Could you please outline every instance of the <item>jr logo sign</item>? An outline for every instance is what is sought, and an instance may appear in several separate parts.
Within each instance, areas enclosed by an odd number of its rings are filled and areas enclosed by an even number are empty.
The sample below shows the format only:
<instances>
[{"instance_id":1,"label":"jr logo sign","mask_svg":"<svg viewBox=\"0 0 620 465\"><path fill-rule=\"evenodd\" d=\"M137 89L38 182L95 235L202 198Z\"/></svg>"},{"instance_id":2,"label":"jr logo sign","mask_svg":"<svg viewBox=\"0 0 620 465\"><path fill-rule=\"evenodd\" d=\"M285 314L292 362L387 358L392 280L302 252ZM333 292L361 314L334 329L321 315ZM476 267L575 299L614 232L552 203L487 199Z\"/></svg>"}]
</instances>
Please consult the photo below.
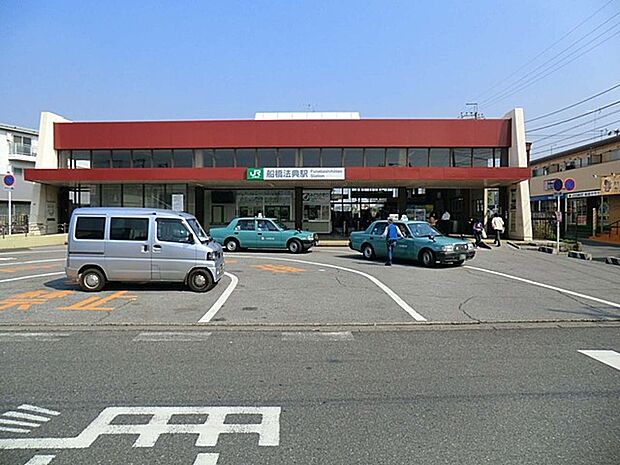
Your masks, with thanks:
<instances>
[{"instance_id":1,"label":"jr logo sign","mask_svg":"<svg viewBox=\"0 0 620 465\"><path fill-rule=\"evenodd\" d=\"M261 168L248 168L246 174L246 180L263 180L263 169Z\"/></svg>"}]
</instances>

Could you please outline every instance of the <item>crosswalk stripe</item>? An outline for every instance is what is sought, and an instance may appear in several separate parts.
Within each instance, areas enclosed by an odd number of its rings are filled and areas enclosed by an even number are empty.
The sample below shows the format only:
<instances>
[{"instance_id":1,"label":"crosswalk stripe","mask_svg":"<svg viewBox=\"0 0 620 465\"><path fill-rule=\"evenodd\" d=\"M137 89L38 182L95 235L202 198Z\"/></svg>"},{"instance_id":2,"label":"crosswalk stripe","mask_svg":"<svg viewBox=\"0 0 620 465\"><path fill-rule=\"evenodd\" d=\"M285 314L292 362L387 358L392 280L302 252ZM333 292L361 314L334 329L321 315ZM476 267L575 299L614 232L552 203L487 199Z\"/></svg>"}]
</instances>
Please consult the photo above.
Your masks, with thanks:
<instances>
[{"instance_id":1,"label":"crosswalk stripe","mask_svg":"<svg viewBox=\"0 0 620 465\"><path fill-rule=\"evenodd\" d=\"M29 333L9 332L0 333L0 342L27 342L31 341L38 342L56 342L62 340L62 339L71 335L71 333Z\"/></svg>"},{"instance_id":2,"label":"crosswalk stripe","mask_svg":"<svg viewBox=\"0 0 620 465\"><path fill-rule=\"evenodd\" d=\"M598 361L614 368L620 371L620 353L616 352L612 350L577 350L581 353Z\"/></svg>"},{"instance_id":3,"label":"crosswalk stripe","mask_svg":"<svg viewBox=\"0 0 620 465\"><path fill-rule=\"evenodd\" d=\"M282 339L286 341L351 341L355 339L350 331L336 332L328 332L309 331L305 332L282 332Z\"/></svg>"},{"instance_id":4,"label":"crosswalk stripe","mask_svg":"<svg viewBox=\"0 0 620 465\"><path fill-rule=\"evenodd\" d=\"M29 411L46 415L56 416L60 415L60 412L35 406L28 404L23 404L19 406L18 407L19 410L25 410Z\"/></svg>"},{"instance_id":5,"label":"crosswalk stripe","mask_svg":"<svg viewBox=\"0 0 620 465\"><path fill-rule=\"evenodd\" d=\"M23 421L13 420L8 419L0 418L0 424L10 425L15 426L19 426L30 427L35 428L40 426L40 424L39 423L35 423Z\"/></svg>"},{"instance_id":6,"label":"crosswalk stripe","mask_svg":"<svg viewBox=\"0 0 620 465\"><path fill-rule=\"evenodd\" d=\"M143 332L134 338L132 342L193 342L206 340L211 336L212 332L192 331L186 332Z\"/></svg>"},{"instance_id":7,"label":"crosswalk stripe","mask_svg":"<svg viewBox=\"0 0 620 465\"><path fill-rule=\"evenodd\" d=\"M17 433L29 433L30 431L31 430L19 428L5 427L0 427L0 431L10 432Z\"/></svg>"}]
</instances>

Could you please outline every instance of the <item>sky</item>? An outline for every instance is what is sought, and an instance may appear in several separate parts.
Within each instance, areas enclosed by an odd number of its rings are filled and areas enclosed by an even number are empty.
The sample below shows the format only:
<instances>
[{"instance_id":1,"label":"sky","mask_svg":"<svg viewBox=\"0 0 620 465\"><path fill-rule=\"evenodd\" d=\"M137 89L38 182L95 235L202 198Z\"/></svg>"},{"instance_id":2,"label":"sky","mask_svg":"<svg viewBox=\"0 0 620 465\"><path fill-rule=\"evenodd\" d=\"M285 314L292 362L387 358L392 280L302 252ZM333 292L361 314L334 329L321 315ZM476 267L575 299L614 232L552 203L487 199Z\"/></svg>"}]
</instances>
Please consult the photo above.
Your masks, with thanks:
<instances>
[{"instance_id":1,"label":"sky","mask_svg":"<svg viewBox=\"0 0 620 465\"><path fill-rule=\"evenodd\" d=\"M466 103L479 102L479 111L489 118L502 116L516 106L525 108L526 120L561 108L620 83L620 34L612 38L554 73L499 101L493 98L507 86L508 93L542 73L545 62L585 34L592 33L567 53L610 28L610 36L620 23L620 0L546 0L492 1L488 0L396 1L332 0L178 1L0 0L0 42L4 55L0 93L0 122L37 129L41 111L50 111L75 121L110 120L252 119L257 111L358 111L363 118L454 118L467 109ZM573 110L556 116L556 120L596 108L620 98L620 88ZM567 36L563 37L599 9L598 13ZM535 57L555 42L559 42L539 58Z\"/></svg>"}]
</instances>

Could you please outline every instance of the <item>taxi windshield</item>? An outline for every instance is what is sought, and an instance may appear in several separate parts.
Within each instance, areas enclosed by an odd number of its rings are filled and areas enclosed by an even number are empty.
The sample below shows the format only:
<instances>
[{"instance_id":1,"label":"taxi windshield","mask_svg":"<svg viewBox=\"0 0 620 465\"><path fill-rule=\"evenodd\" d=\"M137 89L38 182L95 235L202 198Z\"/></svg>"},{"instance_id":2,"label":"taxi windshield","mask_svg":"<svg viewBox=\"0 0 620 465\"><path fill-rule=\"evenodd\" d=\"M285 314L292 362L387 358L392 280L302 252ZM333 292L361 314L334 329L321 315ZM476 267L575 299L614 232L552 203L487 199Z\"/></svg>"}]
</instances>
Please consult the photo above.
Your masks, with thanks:
<instances>
[{"instance_id":1,"label":"taxi windshield","mask_svg":"<svg viewBox=\"0 0 620 465\"><path fill-rule=\"evenodd\" d=\"M408 225L409 228L413 237L424 237L437 236L441 236L440 232L429 224L427 223L414 223Z\"/></svg>"},{"instance_id":2,"label":"taxi windshield","mask_svg":"<svg viewBox=\"0 0 620 465\"><path fill-rule=\"evenodd\" d=\"M275 219L271 221L280 229L282 230L286 230L290 228L287 227L282 223L278 220Z\"/></svg>"}]
</instances>

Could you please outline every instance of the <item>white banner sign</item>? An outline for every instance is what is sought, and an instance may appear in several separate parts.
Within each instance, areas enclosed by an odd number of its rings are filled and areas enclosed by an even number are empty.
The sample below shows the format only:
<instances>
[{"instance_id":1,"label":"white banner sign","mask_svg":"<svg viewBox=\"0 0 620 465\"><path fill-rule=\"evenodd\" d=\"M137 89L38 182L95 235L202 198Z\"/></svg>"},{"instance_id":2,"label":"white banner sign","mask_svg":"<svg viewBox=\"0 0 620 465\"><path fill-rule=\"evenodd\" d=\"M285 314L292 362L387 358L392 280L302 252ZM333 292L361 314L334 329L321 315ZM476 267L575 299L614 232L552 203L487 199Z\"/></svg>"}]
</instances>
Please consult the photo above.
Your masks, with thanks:
<instances>
[{"instance_id":1,"label":"white banner sign","mask_svg":"<svg viewBox=\"0 0 620 465\"><path fill-rule=\"evenodd\" d=\"M320 168L263 168L263 180L345 180L345 168Z\"/></svg>"}]
</instances>

